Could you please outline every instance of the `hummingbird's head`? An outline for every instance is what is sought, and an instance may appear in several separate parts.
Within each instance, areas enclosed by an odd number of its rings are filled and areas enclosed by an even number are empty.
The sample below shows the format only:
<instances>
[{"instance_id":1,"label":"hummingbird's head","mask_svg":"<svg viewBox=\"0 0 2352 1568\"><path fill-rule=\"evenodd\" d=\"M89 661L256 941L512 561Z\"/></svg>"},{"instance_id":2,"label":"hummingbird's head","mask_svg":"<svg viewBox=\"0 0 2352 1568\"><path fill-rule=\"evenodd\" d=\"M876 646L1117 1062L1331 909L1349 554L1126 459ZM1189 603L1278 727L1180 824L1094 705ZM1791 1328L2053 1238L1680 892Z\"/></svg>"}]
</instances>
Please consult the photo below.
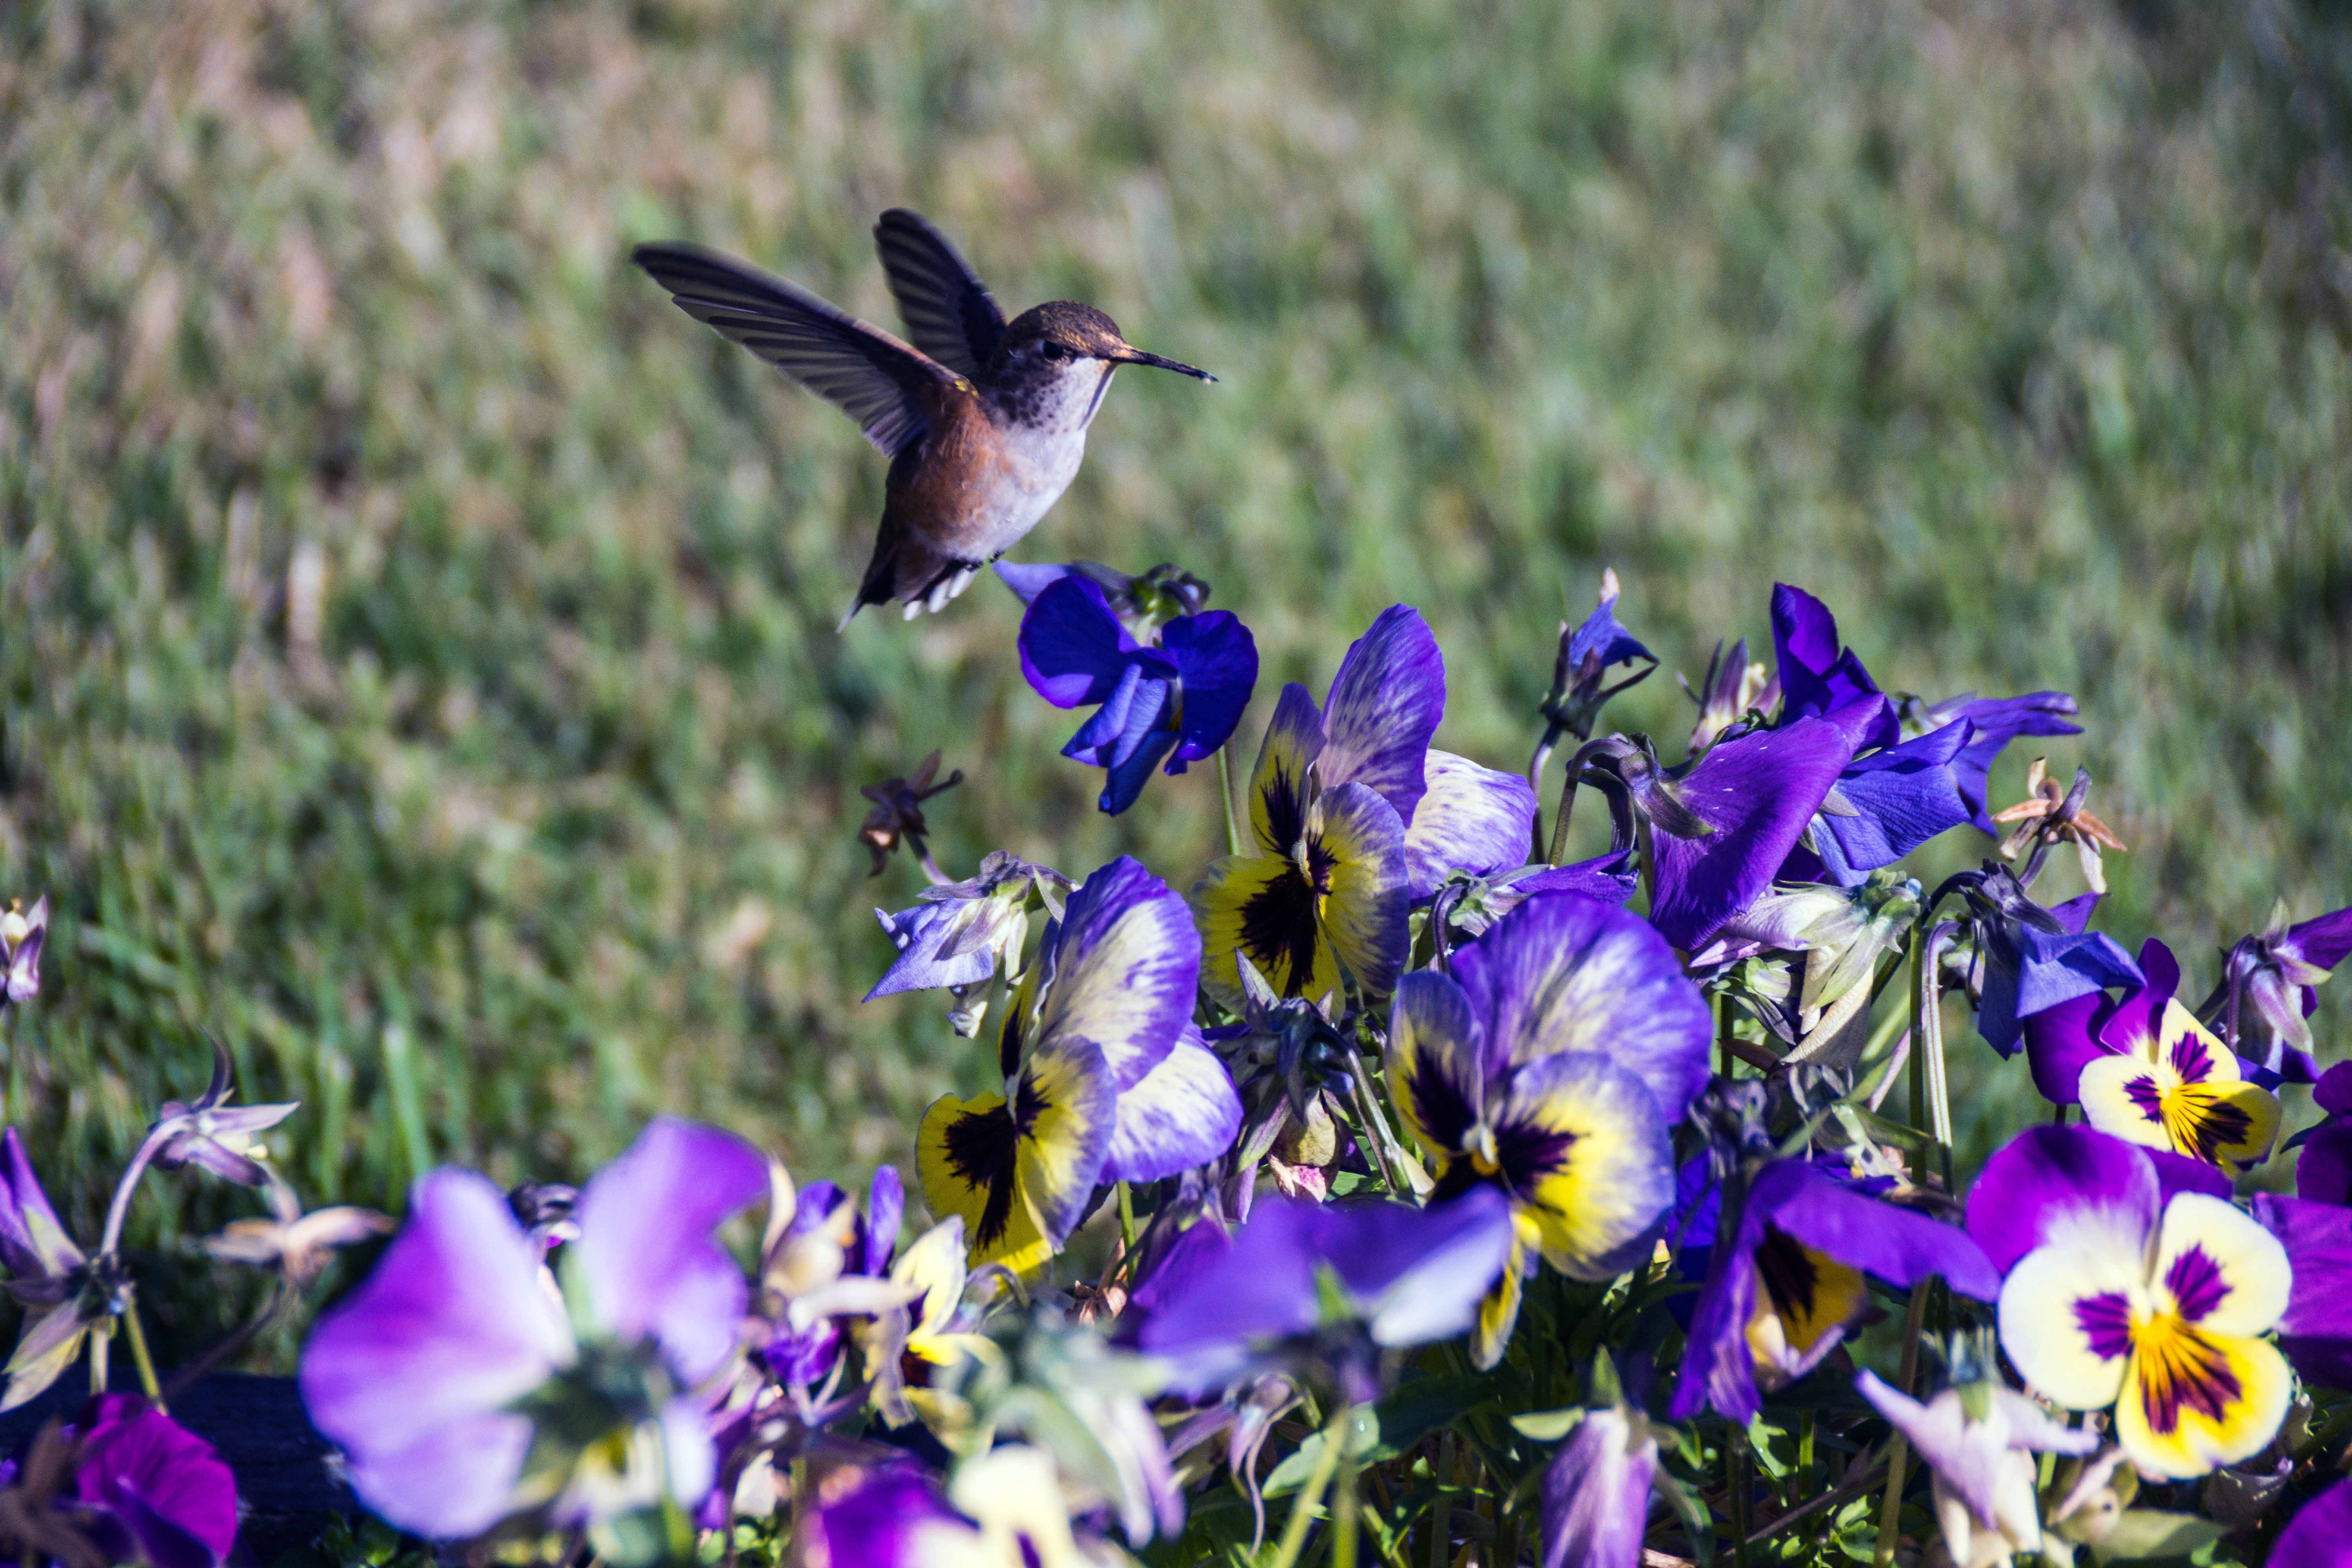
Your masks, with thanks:
<instances>
[{"instance_id":1,"label":"hummingbird's head","mask_svg":"<svg viewBox=\"0 0 2352 1568\"><path fill-rule=\"evenodd\" d=\"M1008 371L1058 379L1060 373L1077 371L1098 376L1100 365L1138 364L1170 370L1209 382L1217 378L1198 368L1139 350L1128 343L1110 317L1089 305L1059 300L1034 307L1009 322L998 349L999 362Z\"/></svg>"}]
</instances>

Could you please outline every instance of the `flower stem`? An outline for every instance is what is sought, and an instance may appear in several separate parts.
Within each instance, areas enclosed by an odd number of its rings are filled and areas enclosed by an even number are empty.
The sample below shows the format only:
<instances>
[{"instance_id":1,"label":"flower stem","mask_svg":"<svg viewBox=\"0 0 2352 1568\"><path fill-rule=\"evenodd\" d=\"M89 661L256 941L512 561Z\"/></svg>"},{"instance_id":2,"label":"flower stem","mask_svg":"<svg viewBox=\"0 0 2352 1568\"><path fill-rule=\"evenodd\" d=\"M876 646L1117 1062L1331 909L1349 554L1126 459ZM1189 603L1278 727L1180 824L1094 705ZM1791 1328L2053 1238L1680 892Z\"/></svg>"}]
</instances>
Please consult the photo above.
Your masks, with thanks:
<instances>
[{"instance_id":1,"label":"flower stem","mask_svg":"<svg viewBox=\"0 0 2352 1568\"><path fill-rule=\"evenodd\" d=\"M1220 796L1223 814L1228 854L1243 855L1244 840L1234 804L1229 757L1231 740L1216 752Z\"/></svg>"},{"instance_id":2,"label":"flower stem","mask_svg":"<svg viewBox=\"0 0 2352 1568\"><path fill-rule=\"evenodd\" d=\"M168 1136L166 1126L160 1124L151 1129L127 1166L112 1195L107 1214L98 1251L101 1257L110 1257L116 1252L131 1195L152 1159Z\"/></svg>"},{"instance_id":3,"label":"flower stem","mask_svg":"<svg viewBox=\"0 0 2352 1568\"><path fill-rule=\"evenodd\" d=\"M1549 846L1548 863L1556 866L1563 862L1568 839L1574 795L1583 763L1583 754L1580 751L1567 765Z\"/></svg>"},{"instance_id":4,"label":"flower stem","mask_svg":"<svg viewBox=\"0 0 2352 1568\"><path fill-rule=\"evenodd\" d=\"M1907 1441L1899 1428L1892 1436L1888 1457L1888 1474L1874 1556L1876 1568L1885 1568L1893 1562L1907 1462ZM1912 1392L1917 1367L1919 1342L1924 1325L1927 1294L1924 1282L1913 1288L1907 1308L1896 1390L1907 1397Z\"/></svg>"},{"instance_id":5,"label":"flower stem","mask_svg":"<svg viewBox=\"0 0 2352 1568\"><path fill-rule=\"evenodd\" d=\"M1344 1403L1338 1405L1324 1430L1324 1448L1297 1497L1270 1568L1295 1568L1318 1506L1339 1464L1346 1440L1349 1410Z\"/></svg>"},{"instance_id":6,"label":"flower stem","mask_svg":"<svg viewBox=\"0 0 2352 1568\"><path fill-rule=\"evenodd\" d=\"M169 1414L151 1355L136 1305L135 1294L127 1294L121 1317L126 1337L142 1389L158 1412Z\"/></svg>"},{"instance_id":7,"label":"flower stem","mask_svg":"<svg viewBox=\"0 0 2352 1568\"><path fill-rule=\"evenodd\" d=\"M1330 1568L1356 1568L1360 1502L1358 1458L1352 1450L1352 1434L1349 1410L1343 1405L1333 1426L1338 1435L1339 1463L1338 1479L1333 1493L1334 1528Z\"/></svg>"},{"instance_id":8,"label":"flower stem","mask_svg":"<svg viewBox=\"0 0 2352 1568\"><path fill-rule=\"evenodd\" d=\"M1130 1255L1134 1252L1137 1234L1131 1192L1129 1183L1121 1182L1117 1184L1118 1215L1125 1251Z\"/></svg>"}]
</instances>

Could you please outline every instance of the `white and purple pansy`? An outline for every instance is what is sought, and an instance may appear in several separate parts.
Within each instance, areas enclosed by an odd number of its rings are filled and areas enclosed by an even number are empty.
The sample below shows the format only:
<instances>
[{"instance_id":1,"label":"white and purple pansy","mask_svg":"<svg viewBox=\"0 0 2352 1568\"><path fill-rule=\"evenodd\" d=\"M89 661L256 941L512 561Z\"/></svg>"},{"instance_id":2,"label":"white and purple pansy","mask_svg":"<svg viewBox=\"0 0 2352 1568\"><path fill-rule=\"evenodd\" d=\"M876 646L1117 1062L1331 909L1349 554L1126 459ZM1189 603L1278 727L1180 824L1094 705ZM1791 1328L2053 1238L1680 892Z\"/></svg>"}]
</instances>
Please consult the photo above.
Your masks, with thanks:
<instances>
[{"instance_id":1,"label":"white and purple pansy","mask_svg":"<svg viewBox=\"0 0 2352 1568\"><path fill-rule=\"evenodd\" d=\"M2044 1126L2023 1133L1993 1156L1969 1195L1969 1227L2004 1275L1997 1310L2001 1346L2034 1393L2071 1409L2116 1408L2115 1436L2136 1467L2150 1477L2189 1479L2255 1455L2276 1435L2291 1400L2293 1379L2283 1353L2265 1340L2287 1310L2293 1275L2285 1250L2271 1233L2230 1203L2220 1173L2184 1160L2168 1159L2089 1128Z\"/></svg>"}]
</instances>

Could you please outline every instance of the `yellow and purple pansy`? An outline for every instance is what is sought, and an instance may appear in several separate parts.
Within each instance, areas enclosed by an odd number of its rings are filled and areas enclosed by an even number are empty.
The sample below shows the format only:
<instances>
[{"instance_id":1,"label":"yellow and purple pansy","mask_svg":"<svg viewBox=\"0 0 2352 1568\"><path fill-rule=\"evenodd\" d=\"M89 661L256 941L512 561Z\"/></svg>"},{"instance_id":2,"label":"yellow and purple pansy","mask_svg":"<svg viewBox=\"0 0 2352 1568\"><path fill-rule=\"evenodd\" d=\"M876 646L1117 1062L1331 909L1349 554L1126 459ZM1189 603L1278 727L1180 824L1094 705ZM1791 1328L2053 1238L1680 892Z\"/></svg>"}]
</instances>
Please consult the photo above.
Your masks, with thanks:
<instances>
[{"instance_id":1,"label":"yellow and purple pansy","mask_svg":"<svg viewBox=\"0 0 2352 1568\"><path fill-rule=\"evenodd\" d=\"M1408 1131L1438 1168L1433 1203L1491 1184L1507 1196L1514 1226L1509 1261L1481 1307L1471 1352L1482 1368L1498 1361L1517 1319L1523 1279L1538 1255L1560 1271L1586 1280L1612 1278L1645 1250L1675 1193L1671 1130L1706 1080L1711 1020L1706 1001L1648 922L1607 903L1566 892L1529 896L1479 938L1453 952L1450 974L1427 970L1404 976L1395 997L1385 1063L1388 1084Z\"/></svg>"},{"instance_id":2,"label":"yellow and purple pansy","mask_svg":"<svg viewBox=\"0 0 2352 1568\"><path fill-rule=\"evenodd\" d=\"M1191 1023L1202 949L1183 901L1129 857L1097 870L1070 896L1064 919L1050 929L1009 1010L1003 1048L1006 1089L967 1100L950 1094L932 1103L918 1132L918 1168L925 1200L936 1215L963 1217L974 1262L999 1262L1021 1273L1039 1269L1066 1240L1100 1182L1156 1180L1212 1159L1228 1146L1239 1126L1241 1108L1230 1078Z\"/></svg>"},{"instance_id":3,"label":"yellow and purple pansy","mask_svg":"<svg viewBox=\"0 0 2352 1568\"><path fill-rule=\"evenodd\" d=\"M2168 1151L2218 1165L2251 1166L2267 1157L2279 1132L2281 1114L2276 1096L2244 1076L2240 1059L2177 999L2179 968L2166 944L2151 939L2143 947L2138 963L2145 982L2116 1001L2095 993L2046 1010L2030 1020L2027 1039L2037 1086L2057 1104L2079 1100L2091 1126L2142 1146Z\"/></svg>"},{"instance_id":4,"label":"yellow and purple pansy","mask_svg":"<svg viewBox=\"0 0 2352 1568\"><path fill-rule=\"evenodd\" d=\"M2004 1275L1997 1309L2001 1346L2033 1392L2069 1409L2116 1409L2115 1436L2133 1463L2149 1477L2189 1479L2258 1454L2280 1429L2294 1383L2282 1352L2265 1339L2287 1311L2294 1271L2278 1238L2228 1201L2226 1179L2208 1167L2140 1148L2090 1128L2032 1128L1996 1153L1970 1193L1969 1228Z\"/></svg>"},{"instance_id":5,"label":"yellow and purple pansy","mask_svg":"<svg viewBox=\"0 0 2352 1568\"><path fill-rule=\"evenodd\" d=\"M1322 707L1297 683L1286 686L1265 733L1249 786L1250 843L1245 852L1218 859L1192 890L1192 905L1206 942L1203 988L1227 1006L1239 1006L1242 992L1235 953L1244 952L1280 995L1317 997L1340 990L1343 968L1368 996L1387 996L1406 963L1409 911L1456 869L1483 876L1517 866L1525 858L1534 811L1533 793L1523 778L1496 772L1431 746L1445 705L1444 668L1435 639L1418 612L1400 604L1382 613L1346 654Z\"/></svg>"}]
</instances>

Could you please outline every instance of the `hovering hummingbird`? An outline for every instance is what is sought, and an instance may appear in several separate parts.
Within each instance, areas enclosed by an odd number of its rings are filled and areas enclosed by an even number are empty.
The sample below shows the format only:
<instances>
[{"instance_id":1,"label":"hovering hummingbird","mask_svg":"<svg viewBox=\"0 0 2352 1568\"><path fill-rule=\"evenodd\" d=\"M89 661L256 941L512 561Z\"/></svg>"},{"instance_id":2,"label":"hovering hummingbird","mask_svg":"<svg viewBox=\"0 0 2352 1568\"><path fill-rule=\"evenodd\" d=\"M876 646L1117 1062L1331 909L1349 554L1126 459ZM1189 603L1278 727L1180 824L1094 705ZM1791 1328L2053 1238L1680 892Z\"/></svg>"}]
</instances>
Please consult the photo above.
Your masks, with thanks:
<instances>
[{"instance_id":1,"label":"hovering hummingbird","mask_svg":"<svg viewBox=\"0 0 2352 1568\"><path fill-rule=\"evenodd\" d=\"M846 624L864 605L902 602L906 618L941 608L1040 521L1076 476L1088 426L1118 364L1141 363L1213 382L1209 373L1129 346L1108 314L1084 304L1061 300L1035 306L1009 322L981 279L938 229L913 211L891 208L875 225L877 247L913 344L854 318L807 290L723 255L681 242L640 245L632 256L686 311L844 409L890 460L878 540Z\"/></svg>"}]
</instances>

